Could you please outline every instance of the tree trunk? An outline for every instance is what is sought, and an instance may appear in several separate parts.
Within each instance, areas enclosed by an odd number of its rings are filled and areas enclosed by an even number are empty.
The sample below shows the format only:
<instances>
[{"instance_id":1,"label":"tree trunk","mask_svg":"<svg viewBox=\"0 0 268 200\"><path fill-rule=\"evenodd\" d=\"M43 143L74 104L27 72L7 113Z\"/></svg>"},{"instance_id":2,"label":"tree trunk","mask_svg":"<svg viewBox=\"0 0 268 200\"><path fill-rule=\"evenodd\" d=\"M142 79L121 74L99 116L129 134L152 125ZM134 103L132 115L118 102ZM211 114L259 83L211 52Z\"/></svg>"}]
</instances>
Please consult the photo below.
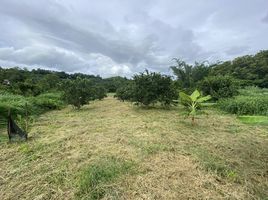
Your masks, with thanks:
<instances>
[{"instance_id":1,"label":"tree trunk","mask_svg":"<svg viewBox=\"0 0 268 200\"><path fill-rule=\"evenodd\" d=\"M192 125L196 124L195 123L195 117L193 115L191 119L192 119Z\"/></svg>"}]
</instances>

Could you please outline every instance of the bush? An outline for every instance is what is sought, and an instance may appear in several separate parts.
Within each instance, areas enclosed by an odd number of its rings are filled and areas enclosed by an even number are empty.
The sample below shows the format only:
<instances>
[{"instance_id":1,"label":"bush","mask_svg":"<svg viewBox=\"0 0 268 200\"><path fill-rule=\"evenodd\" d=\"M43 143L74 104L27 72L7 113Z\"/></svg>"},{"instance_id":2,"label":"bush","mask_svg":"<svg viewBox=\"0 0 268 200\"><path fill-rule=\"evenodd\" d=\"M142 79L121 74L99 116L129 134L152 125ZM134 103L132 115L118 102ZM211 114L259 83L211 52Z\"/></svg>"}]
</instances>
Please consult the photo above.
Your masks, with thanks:
<instances>
[{"instance_id":1,"label":"bush","mask_svg":"<svg viewBox=\"0 0 268 200\"><path fill-rule=\"evenodd\" d=\"M74 80L70 80L70 79L64 81L61 87L64 93L64 98L68 104L70 104L79 109L82 106L86 104L90 101L92 101L96 99L102 99L106 96L106 92L104 88L101 86L97 85L90 80L85 78L81 78L79 77Z\"/></svg>"},{"instance_id":2,"label":"bush","mask_svg":"<svg viewBox=\"0 0 268 200\"><path fill-rule=\"evenodd\" d=\"M15 116L19 114L21 115L25 114L25 107L26 103L29 107L32 107L33 106L31 100L30 102L29 98L23 97L25 96L11 94L7 93L1 93L0 96L0 115L6 118L8 114L8 110L10 110L13 115Z\"/></svg>"},{"instance_id":3,"label":"bush","mask_svg":"<svg viewBox=\"0 0 268 200\"><path fill-rule=\"evenodd\" d=\"M214 100L218 100L219 99L232 97L238 94L239 85L239 81L230 76L209 76L211 77L206 77L203 81L199 82L199 87L203 92L206 95L211 95Z\"/></svg>"},{"instance_id":4,"label":"bush","mask_svg":"<svg viewBox=\"0 0 268 200\"><path fill-rule=\"evenodd\" d=\"M227 99L219 101L219 107L223 110L233 114L244 115L268 115L268 98L258 97L250 97L242 96L238 96L236 97L231 99Z\"/></svg>"},{"instance_id":5,"label":"bush","mask_svg":"<svg viewBox=\"0 0 268 200\"><path fill-rule=\"evenodd\" d=\"M60 109L62 106L63 108L64 102L62 100L62 94L60 93L45 93L33 98L32 97L32 101L35 106L43 110L47 110Z\"/></svg>"},{"instance_id":6,"label":"bush","mask_svg":"<svg viewBox=\"0 0 268 200\"><path fill-rule=\"evenodd\" d=\"M146 70L145 73L141 73L133 77L133 87L131 91L131 96L132 96L130 100L139 104L141 104L145 106L159 102L163 105L167 106L171 104L173 100L177 98L177 93L173 84L172 80L169 76L163 75L154 72L150 73Z\"/></svg>"},{"instance_id":7,"label":"bush","mask_svg":"<svg viewBox=\"0 0 268 200\"><path fill-rule=\"evenodd\" d=\"M119 100L126 101L130 101L133 97L133 83L129 83L127 84L123 86L122 86L116 90L116 93L115 98L116 96Z\"/></svg>"},{"instance_id":8,"label":"bush","mask_svg":"<svg viewBox=\"0 0 268 200\"><path fill-rule=\"evenodd\" d=\"M26 112L26 108L29 115L38 115L48 110L61 108L64 104L63 99L62 101L61 93L47 93L34 97L27 97L19 95L16 95L8 93L0 93L0 116L6 118L8 114L8 110L10 110L13 117L19 116L25 116Z\"/></svg>"},{"instance_id":9,"label":"bush","mask_svg":"<svg viewBox=\"0 0 268 200\"><path fill-rule=\"evenodd\" d=\"M268 88L261 88L254 86L250 86L246 87L242 89L239 90L239 94L245 96L268 96Z\"/></svg>"},{"instance_id":10,"label":"bush","mask_svg":"<svg viewBox=\"0 0 268 200\"><path fill-rule=\"evenodd\" d=\"M244 115L267 115L268 117L268 89L260 89L256 87L249 87L244 89L240 90L240 95L233 98L225 99L218 102L219 107L223 110L233 114Z\"/></svg>"}]
</instances>

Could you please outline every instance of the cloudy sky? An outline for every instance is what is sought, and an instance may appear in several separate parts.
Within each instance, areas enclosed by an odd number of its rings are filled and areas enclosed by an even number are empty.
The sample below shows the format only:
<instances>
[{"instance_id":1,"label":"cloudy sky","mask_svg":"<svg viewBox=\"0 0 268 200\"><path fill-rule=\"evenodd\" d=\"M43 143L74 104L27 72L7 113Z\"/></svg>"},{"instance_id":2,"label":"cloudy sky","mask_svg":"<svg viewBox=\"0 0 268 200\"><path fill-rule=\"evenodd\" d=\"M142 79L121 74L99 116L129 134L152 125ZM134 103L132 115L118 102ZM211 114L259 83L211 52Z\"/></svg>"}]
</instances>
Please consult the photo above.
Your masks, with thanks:
<instances>
[{"instance_id":1,"label":"cloudy sky","mask_svg":"<svg viewBox=\"0 0 268 200\"><path fill-rule=\"evenodd\" d=\"M17 66L26 67L30 69L40 67L55 70L62 70L68 72L80 72L108 77L117 75L130 76L134 73L142 71L146 68L152 70L167 73L174 57L183 59L188 62L209 60L213 61L230 59L240 55L253 54L260 50L268 49L268 0L100 0L96 1L90 0L0 0L0 66Z\"/></svg>"}]
</instances>

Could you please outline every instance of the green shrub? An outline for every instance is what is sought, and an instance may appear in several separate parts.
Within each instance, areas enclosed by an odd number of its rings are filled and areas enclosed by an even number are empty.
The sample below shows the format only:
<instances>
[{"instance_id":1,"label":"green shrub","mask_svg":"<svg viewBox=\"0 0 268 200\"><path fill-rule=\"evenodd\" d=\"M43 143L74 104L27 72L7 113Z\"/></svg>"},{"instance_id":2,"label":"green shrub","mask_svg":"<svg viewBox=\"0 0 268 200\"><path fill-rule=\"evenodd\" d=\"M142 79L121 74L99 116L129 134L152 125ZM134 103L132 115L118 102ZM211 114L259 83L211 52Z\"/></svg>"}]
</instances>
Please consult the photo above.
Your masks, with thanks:
<instances>
[{"instance_id":1,"label":"green shrub","mask_svg":"<svg viewBox=\"0 0 268 200\"><path fill-rule=\"evenodd\" d=\"M240 95L233 98L221 100L218 103L219 107L223 110L233 114L244 115L268 115L268 96L244 96Z\"/></svg>"},{"instance_id":2,"label":"green shrub","mask_svg":"<svg viewBox=\"0 0 268 200\"><path fill-rule=\"evenodd\" d=\"M96 84L90 80L85 78L81 78L79 77L74 80L69 80L71 79L66 80L63 82L61 87L63 91L63 96L65 100L68 104L70 104L79 109L82 106L86 104L90 101L97 99L103 99L106 95L106 90L101 86Z\"/></svg>"},{"instance_id":3,"label":"green shrub","mask_svg":"<svg viewBox=\"0 0 268 200\"><path fill-rule=\"evenodd\" d=\"M13 115L16 116L17 114L24 115L25 113L25 107L26 103L29 107L32 107L33 105L29 98L23 97L25 96L11 94L7 93L1 93L0 96L0 115L6 117L7 117L8 113L8 110L10 110Z\"/></svg>"},{"instance_id":4,"label":"green shrub","mask_svg":"<svg viewBox=\"0 0 268 200\"><path fill-rule=\"evenodd\" d=\"M19 118L23 118L26 114L26 109L27 111L29 116L32 115L38 115L44 112L49 110L62 108L64 106L64 102L63 102L61 93L46 93L33 97L27 97L19 95L10 94L10 93L9 93L4 92L0 93L0 117L6 119L7 117L9 109L11 113L11 115L16 119L18 115L18 120L22 121Z\"/></svg>"},{"instance_id":5,"label":"green shrub","mask_svg":"<svg viewBox=\"0 0 268 200\"><path fill-rule=\"evenodd\" d=\"M131 87L130 85L125 88L122 89L126 89L118 92L121 92L120 96L124 98L126 98L125 97L131 101L141 105L148 106L152 104L154 104L158 102L165 106L169 106L173 101L173 100L177 98L177 93L171 77L165 75L161 75L160 73L151 72L150 74L147 70L143 73L141 73L133 77L133 84Z\"/></svg>"},{"instance_id":6,"label":"green shrub","mask_svg":"<svg viewBox=\"0 0 268 200\"><path fill-rule=\"evenodd\" d=\"M64 103L62 100L62 94L60 93L45 93L33 98L31 98L32 103L33 101L34 106L38 107L39 109L46 110L50 110L59 109L63 107Z\"/></svg>"},{"instance_id":7,"label":"green shrub","mask_svg":"<svg viewBox=\"0 0 268 200\"><path fill-rule=\"evenodd\" d=\"M218 101L218 106L223 110L233 114L244 115L268 115L268 89L263 89L256 87L247 87L239 90L239 95L233 98L226 99Z\"/></svg>"},{"instance_id":8,"label":"green shrub","mask_svg":"<svg viewBox=\"0 0 268 200\"><path fill-rule=\"evenodd\" d=\"M242 89L239 90L239 94L245 96L268 96L268 88L261 88L254 86L250 86L246 87Z\"/></svg>"},{"instance_id":9,"label":"green shrub","mask_svg":"<svg viewBox=\"0 0 268 200\"><path fill-rule=\"evenodd\" d=\"M116 93L115 98L116 96L119 100L126 101L130 101L133 97L133 83L129 83L127 84L123 86L122 86L116 90Z\"/></svg>"},{"instance_id":10,"label":"green shrub","mask_svg":"<svg viewBox=\"0 0 268 200\"><path fill-rule=\"evenodd\" d=\"M235 79L230 76L222 76L218 75L220 76L211 76L207 77L198 84L200 89L202 90L205 95L211 95L213 99L217 100L219 99L232 97L238 94L239 85L239 81Z\"/></svg>"}]
</instances>

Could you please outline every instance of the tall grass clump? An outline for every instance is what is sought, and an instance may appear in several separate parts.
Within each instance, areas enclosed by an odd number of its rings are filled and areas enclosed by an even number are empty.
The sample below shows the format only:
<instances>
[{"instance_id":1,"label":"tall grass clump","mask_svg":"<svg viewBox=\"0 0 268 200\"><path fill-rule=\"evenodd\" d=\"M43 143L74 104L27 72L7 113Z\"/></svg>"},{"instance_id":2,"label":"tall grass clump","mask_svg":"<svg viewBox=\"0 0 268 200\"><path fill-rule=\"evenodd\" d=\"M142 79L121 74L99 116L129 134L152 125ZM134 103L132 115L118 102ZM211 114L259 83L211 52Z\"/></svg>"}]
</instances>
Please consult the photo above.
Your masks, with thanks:
<instances>
[{"instance_id":1,"label":"tall grass clump","mask_svg":"<svg viewBox=\"0 0 268 200\"><path fill-rule=\"evenodd\" d=\"M25 106L26 104L30 107L34 106L33 105L29 98L24 97L24 96L12 94L6 93L1 93L0 96L0 115L3 116L7 116L9 110L15 115L20 114L24 114L25 112Z\"/></svg>"},{"instance_id":2,"label":"tall grass clump","mask_svg":"<svg viewBox=\"0 0 268 200\"><path fill-rule=\"evenodd\" d=\"M60 93L45 93L31 99L31 100L34 105L34 106L38 107L41 111L51 110L58 109L62 108L64 106L64 102L62 100L62 94Z\"/></svg>"},{"instance_id":3,"label":"tall grass clump","mask_svg":"<svg viewBox=\"0 0 268 200\"><path fill-rule=\"evenodd\" d=\"M255 87L248 87L244 89L239 90L240 94L237 96L233 98L225 99L219 101L218 104L220 108L221 109L225 111L233 114L244 115L264 115L268 116L268 89L262 89Z\"/></svg>"},{"instance_id":4,"label":"tall grass clump","mask_svg":"<svg viewBox=\"0 0 268 200\"><path fill-rule=\"evenodd\" d=\"M0 116L4 118L6 118L8 114L9 109L13 117L15 117L18 115L24 116L26 113L26 109L28 114L29 115L38 115L46 111L50 110L59 109L64 106L64 103L61 96L61 93L46 93L33 97L27 97L20 95L12 94L4 92L0 93Z\"/></svg>"},{"instance_id":5,"label":"tall grass clump","mask_svg":"<svg viewBox=\"0 0 268 200\"><path fill-rule=\"evenodd\" d=\"M81 199L89 199L93 200L102 199L110 190L110 193L112 189L111 187L111 183L113 182L117 179L122 175L126 174L131 170L133 166L133 162L126 161L112 157L106 157L108 158L103 158L94 163L87 168L81 173L78 184L79 190L77 194L77 196Z\"/></svg>"}]
</instances>

